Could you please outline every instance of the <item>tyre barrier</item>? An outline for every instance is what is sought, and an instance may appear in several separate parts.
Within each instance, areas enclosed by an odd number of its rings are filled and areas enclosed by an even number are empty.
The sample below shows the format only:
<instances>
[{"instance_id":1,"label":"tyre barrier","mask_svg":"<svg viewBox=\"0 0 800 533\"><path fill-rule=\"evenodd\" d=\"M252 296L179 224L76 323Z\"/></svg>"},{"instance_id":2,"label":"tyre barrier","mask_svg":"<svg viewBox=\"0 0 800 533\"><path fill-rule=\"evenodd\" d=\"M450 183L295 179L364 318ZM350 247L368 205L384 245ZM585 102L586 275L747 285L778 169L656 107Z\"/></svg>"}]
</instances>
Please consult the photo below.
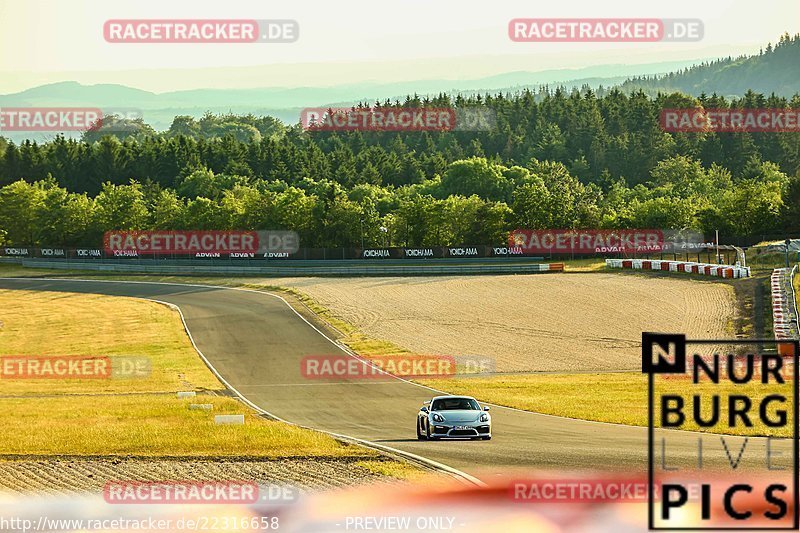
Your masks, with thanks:
<instances>
[{"instance_id":1,"label":"tyre barrier","mask_svg":"<svg viewBox=\"0 0 800 533\"><path fill-rule=\"evenodd\" d=\"M650 270L691 273L716 277L733 279L750 277L750 268L731 265L723 265L693 262L668 260L624 259L606 259L606 267L611 268L642 270Z\"/></svg>"},{"instance_id":2,"label":"tyre barrier","mask_svg":"<svg viewBox=\"0 0 800 533\"><path fill-rule=\"evenodd\" d=\"M794 269L780 268L773 270L770 280L771 291L774 335L776 340L793 340L800 339L800 327L796 300L792 282L796 267ZM793 344L778 344L778 351L782 356L793 356Z\"/></svg>"}]
</instances>

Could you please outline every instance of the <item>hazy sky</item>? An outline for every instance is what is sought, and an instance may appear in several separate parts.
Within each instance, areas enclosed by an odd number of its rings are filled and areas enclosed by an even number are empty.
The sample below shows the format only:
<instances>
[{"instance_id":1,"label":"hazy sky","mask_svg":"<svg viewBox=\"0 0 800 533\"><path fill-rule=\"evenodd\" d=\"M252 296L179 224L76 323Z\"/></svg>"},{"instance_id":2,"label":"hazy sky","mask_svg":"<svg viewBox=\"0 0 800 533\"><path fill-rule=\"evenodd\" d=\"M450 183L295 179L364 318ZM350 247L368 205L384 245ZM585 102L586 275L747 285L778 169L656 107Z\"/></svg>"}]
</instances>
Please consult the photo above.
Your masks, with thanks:
<instances>
[{"instance_id":1,"label":"hazy sky","mask_svg":"<svg viewBox=\"0 0 800 533\"><path fill-rule=\"evenodd\" d=\"M320 86L368 81L398 81L435 78L466 79L519 70L531 71L625 63L630 64L701 58L755 51L770 40L774 42L783 31L800 32L800 2L796 0L767 0L755 3L751 0L671 0L667 2L616 0L597 1L487 0L289 0L131 0L127 1L63 0L0 0L0 93L14 92L43 83L72 80L88 83L121 83L157 92L195 87ZM624 17L699 18L705 22L705 40L693 43L610 44L588 43L516 43L509 40L506 29L510 19L521 17ZM207 18L296 19L300 25L300 39L290 44L112 44L103 41L103 22L113 18ZM203 76L201 68L266 65L265 69L226 76Z\"/></svg>"}]
</instances>

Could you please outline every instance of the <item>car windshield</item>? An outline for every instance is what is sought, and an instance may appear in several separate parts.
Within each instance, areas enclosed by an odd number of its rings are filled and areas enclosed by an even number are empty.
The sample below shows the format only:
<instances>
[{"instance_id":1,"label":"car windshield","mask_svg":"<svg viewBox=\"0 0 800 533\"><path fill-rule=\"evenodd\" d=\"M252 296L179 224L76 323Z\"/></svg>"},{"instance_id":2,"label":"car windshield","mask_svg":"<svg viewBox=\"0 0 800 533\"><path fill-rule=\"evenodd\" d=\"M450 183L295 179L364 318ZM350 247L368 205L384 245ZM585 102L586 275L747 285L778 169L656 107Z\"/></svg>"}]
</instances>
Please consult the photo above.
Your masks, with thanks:
<instances>
[{"instance_id":1,"label":"car windshield","mask_svg":"<svg viewBox=\"0 0 800 533\"><path fill-rule=\"evenodd\" d=\"M449 398L445 399L438 399L433 402L432 407L432 411L459 410L480 410L480 406L474 399L466 398Z\"/></svg>"}]
</instances>

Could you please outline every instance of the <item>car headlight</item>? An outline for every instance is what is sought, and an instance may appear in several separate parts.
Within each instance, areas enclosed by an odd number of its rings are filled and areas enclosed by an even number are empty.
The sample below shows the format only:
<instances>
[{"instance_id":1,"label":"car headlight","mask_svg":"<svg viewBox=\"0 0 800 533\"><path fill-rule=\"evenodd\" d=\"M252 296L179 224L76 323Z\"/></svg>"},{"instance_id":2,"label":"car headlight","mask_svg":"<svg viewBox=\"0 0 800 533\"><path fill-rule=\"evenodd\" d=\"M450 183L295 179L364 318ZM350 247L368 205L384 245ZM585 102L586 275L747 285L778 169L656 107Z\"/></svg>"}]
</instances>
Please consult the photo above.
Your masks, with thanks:
<instances>
[{"instance_id":1,"label":"car headlight","mask_svg":"<svg viewBox=\"0 0 800 533\"><path fill-rule=\"evenodd\" d=\"M435 413L431 416L434 422L440 422L438 423L444 422L444 418L440 415Z\"/></svg>"},{"instance_id":2,"label":"car headlight","mask_svg":"<svg viewBox=\"0 0 800 533\"><path fill-rule=\"evenodd\" d=\"M483 413L480 417L480 422L488 422L489 420L489 416L487 413Z\"/></svg>"}]
</instances>

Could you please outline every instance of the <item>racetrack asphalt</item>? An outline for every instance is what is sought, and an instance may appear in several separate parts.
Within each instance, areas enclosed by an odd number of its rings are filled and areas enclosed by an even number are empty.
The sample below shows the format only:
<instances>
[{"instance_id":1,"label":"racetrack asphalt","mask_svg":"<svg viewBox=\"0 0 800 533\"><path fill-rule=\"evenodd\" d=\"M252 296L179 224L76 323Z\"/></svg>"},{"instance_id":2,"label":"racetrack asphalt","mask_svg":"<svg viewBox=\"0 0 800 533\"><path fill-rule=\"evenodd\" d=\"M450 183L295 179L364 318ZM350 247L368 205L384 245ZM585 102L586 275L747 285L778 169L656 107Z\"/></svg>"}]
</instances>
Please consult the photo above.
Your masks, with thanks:
<instances>
[{"instance_id":1,"label":"racetrack asphalt","mask_svg":"<svg viewBox=\"0 0 800 533\"><path fill-rule=\"evenodd\" d=\"M486 480L498 475L546 469L573 470L622 470L643 473L647 470L647 428L570 419L492 406L493 436L492 441L417 441L415 433L416 416L423 402L438 393L424 387L392 377L327 381L306 379L301 372L301 360L307 356L342 356L345 352L299 315L283 299L262 292L190 285L137 282L58 280L26 278L2 278L0 288L100 294L154 299L179 306L196 345L219 374L254 405L287 421L338 434L354 437L422 456ZM695 464L698 433L656 430L656 437L669 433L669 461L671 465ZM705 468L724 465L725 457L713 451L713 446L722 449L718 436L706 436L704 442ZM746 456L763 465L766 439L749 439ZM741 444L733 436L728 444L735 456Z\"/></svg>"}]
</instances>

